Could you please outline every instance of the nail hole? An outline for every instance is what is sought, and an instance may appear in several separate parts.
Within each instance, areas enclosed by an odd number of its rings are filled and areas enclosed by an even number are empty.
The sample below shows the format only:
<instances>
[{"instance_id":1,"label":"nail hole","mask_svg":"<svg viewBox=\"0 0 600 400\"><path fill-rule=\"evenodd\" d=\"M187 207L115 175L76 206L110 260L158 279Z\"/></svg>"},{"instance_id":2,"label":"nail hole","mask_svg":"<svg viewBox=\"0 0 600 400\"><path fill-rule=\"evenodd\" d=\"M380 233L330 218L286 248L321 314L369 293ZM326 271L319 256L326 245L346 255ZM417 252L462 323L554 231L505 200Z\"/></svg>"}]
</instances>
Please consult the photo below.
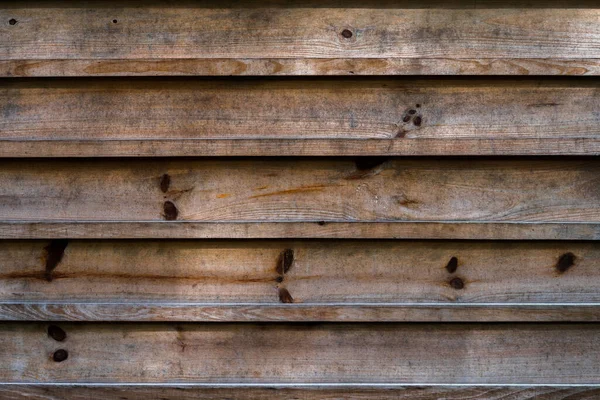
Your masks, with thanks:
<instances>
[{"instance_id":1,"label":"nail hole","mask_svg":"<svg viewBox=\"0 0 600 400\"><path fill-rule=\"evenodd\" d=\"M52 357L55 362L61 362L65 361L68 357L68 353L67 351L63 349L59 349L54 352L53 357Z\"/></svg>"},{"instance_id":2,"label":"nail hole","mask_svg":"<svg viewBox=\"0 0 600 400\"><path fill-rule=\"evenodd\" d=\"M112 21L115 25L118 21L117 19L113 19Z\"/></svg>"},{"instance_id":3,"label":"nail hole","mask_svg":"<svg viewBox=\"0 0 600 400\"><path fill-rule=\"evenodd\" d=\"M464 283L462 279L457 277L455 278L451 279L449 283L451 287L457 290L460 290L464 288Z\"/></svg>"},{"instance_id":4,"label":"nail hole","mask_svg":"<svg viewBox=\"0 0 600 400\"><path fill-rule=\"evenodd\" d=\"M416 114L416 110L412 109L407 112L411 115L412 115Z\"/></svg>"},{"instance_id":5,"label":"nail hole","mask_svg":"<svg viewBox=\"0 0 600 400\"><path fill-rule=\"evenodd\" d=\"M421 126L422 122L422 118L420 116L416 116L413 120L413 124L416 126Z\"/></svg>"},{"instance_id":6,"label":"nail hole","mask_svg":"<svg viewBox=\"0 0 600 400\"><path fill-rule=\"evenodd\" d=\"M403 118L403 122L406 123L410 121L411 119L412 118L408 115L407 115Z\"/></svg>"},{"instance_id":7,"label":"nail hole","mask_svg":"<svg viewBox=\"0 0 600 400\"><path fill-rule=\"evenodd\" d=\"M15 25L17 24L17 20L13 18L14 19L10 19L9 22L10 25Z\"/></svg>"},{"instance_id":8,"label":"nail hole","mask_svg":"<svg viewBox=\"0 0 600 400\"><path fill-rule=\"evenodd\" d=\"M62 329L59 327L55 325L50 325L47 331L49 336L53 339L60 342L64 341L66 338L66 332Z\"/></svg>"},{"instance_id":9,"label":"nail hole","mask_svg":"<svg viewBox=\"0 0 600 400\"><path fill-rule=\"evenodd\" d=\"M560 273L564 273L565 272L571 267L574 265L576 257L573 253L569 252L560 256L556 266L556 268Z\"/></svg>"},{"instance_id":10,"label":"nail hole","mask_svg":"<svg viewBox=\"0 0 600 400\"><path fill-rule=\"evenodd\" d=\"M458 261L457 257L452 257L446 266L446 270L450 273L452 273L456 272L458 265Z\"/></svg>"},{"instance_id":11,"label":"nail hole","mask_svg":"<svg viewBox=\"0 0 600 400\"><path fill-rule=\"evenodd\" d=\"M421 106L421 104L416 104L416 108L420 108Z\"/></svg>"},{"instance_id":12,"label":"nail hole","mask_svg":"<svg viewBox=\"0 0 600 400\"><path fill-rule=\"evenodd\" d=\"M348 29L344 29L341 34L344 38L348 39L352 37L353 35L352 31L351 31Z\"/></svg>"}]
</instances>

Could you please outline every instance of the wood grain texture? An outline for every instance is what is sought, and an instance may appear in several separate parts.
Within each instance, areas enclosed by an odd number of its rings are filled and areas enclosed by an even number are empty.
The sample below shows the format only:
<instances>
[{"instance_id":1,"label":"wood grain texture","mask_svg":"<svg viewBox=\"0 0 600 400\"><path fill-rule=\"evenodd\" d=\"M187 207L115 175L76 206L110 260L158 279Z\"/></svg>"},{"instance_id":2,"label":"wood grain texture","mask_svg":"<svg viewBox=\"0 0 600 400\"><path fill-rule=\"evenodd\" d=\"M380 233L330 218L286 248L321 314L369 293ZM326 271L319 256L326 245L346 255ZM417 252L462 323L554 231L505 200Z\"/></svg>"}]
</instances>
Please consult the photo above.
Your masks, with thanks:
<instances>
[{"instance_id":1,"label":"wood grain texture","mask_svg":"<svg viewBox=\"0 0 600 400\"><path fill-rule=\"evenodd\" d=\"M5 81L0 93L0 111L4 117L0 124L0 157L102 156L186 156L205 155L220 156L345 155L405 155L600 154L600 117L597 111L600 106L600 87L597 80L514 80L414 79L376 80L363 78L352 80L330 79L257 80L173 79L149 80L64 80Z\"/></svg>"},{"instance_id":2,"label":"wood grain texture","mask_svg":"<svg viewBox=\"0 0 600 400\"><path fill-rule=\"evenodd\" d=\"M600 380L600 325L592 324L270 324L59 324L67 338L60 343L47 335L48 324L35 323L5 323L0 326L1 347L0 378L2 382L53 383L214 383L299 384L305 383L456 384L598 384ZM54 361L58 349L63 349L60 359L68 358L61 362Z\"/></svg>"},{"instance_id":3,"label":"wood grain texture","mask_svg":"<svg viewBox=\"0 0 600 400\"><path fill-rule=\"evenodd\" d=\"M600 272L596 267L600 261L600 250L595 242L520 242L342 241L255 241L233 242L198 241L73 241L64 244L59 255L53 253L54 242L38 241L5 241L0 252L0 318L6 320L187 321L525 321L600 321ZM281 288L291 293L294 304L282 304L278 294ZM284 272L281 268L282 253L292 254Z\"/></svg>"},{"instance_id":4,"label":"wood grain texture","mask_svg":"<svg viewBox=\"0 0 600 400\"><path fill-rule=\"evenodd\" d=\"M185 386L175 387L154 386L150 387L139 386L99 387L74 385L70 386L32 385L5 385L0 386L0 396L7 400L142 400L158 398L165 400L229 400L233 399L274 400L310 399L315 400L337 400L341 399L362 400L493 400L593 400L600 396L600 389L593 387L438 387L433 386L368 388L361 387L353 388L316 388L299 386L291 388L276 386L264 388L243 387L239 388L221 388L189 387Z\"/></svg>"},{"instance_id":5,"label":"wood grain texture","mask_svg":"<svg viewBox=\"0 0 600 400\"><path fill-rule=\"evenodd\" d=\"M600 214L596 182L599 178L600 164L592 158L551 160L543 159L360 159L344 159L239 159L98 161L92 160L2 161L0 171L0 213L2 237L45 238L53 234L58 237L223 237L358 237L459 238L550 239L593 239L597 237L597 224ZM165 188L160 182L169 177L169 185Z\"/></svg>"},{"instance_id":6,"label":"wood grain texture","mask_svg":"<svg viewBox=\"0 0 600 400\"><path fill-rule=\"evenodd\" d=\"M355 1L344 4L331 0L324 2L296 1L292 2L254 1L248 3L207 1L197 3L185 2L174 7L164 2L141 3L136 1L64 4L57 2L4 2L0 14L4 39L0 45L1 72L3 76L149 75L172 74L388 74L507 74L598 74L600 54L599 10L593 1L577 1L567 9L537 2L502 4L496 1L467 1L446 3L438 1L404 2L377 1L367 7Z\"/></svg>"}]
</instances>

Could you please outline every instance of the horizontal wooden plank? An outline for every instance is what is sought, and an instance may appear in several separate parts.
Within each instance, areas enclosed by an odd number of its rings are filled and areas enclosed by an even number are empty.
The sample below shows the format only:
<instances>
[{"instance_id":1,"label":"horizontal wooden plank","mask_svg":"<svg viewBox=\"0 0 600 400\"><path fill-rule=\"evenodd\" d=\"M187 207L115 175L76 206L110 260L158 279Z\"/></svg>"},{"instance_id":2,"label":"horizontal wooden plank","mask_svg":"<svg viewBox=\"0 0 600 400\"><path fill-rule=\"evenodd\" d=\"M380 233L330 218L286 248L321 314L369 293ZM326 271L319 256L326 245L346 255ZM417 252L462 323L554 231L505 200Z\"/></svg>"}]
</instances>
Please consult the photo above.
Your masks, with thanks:
<instances>
[{"instance_id":1,"label":"horizontal wooden plank","mask_svg":"<svg viewBox=\"0 0 600 400\"><path fill-rule=\"evenodd\" d=\"M249 241L237 242L193 241L5 241L0 250L0 320L189 321L600 321L600 272L597 267L600 260L600 246L594 242L532 242L330 241Z\"/></svg>"},{"instance_id":2,"label":"horizontal wooden plank","mask_svg":"<svg viewBox=\"0 0 600 400\"><path fill-rule=\"evenodd\" d=\"M229 399L278 400L301 399L326 400L342 399L359 400L438 400L442 399L453 400L467 399L474 400L592 400L600 396L600 389L594 386L572 387L526 387L470 386L458 387L448 386L360 387L303 387L299 385L290 388L278 386L264 387L192 387L183 385L174 387L164 386L131 386L125 385L113 386L71 385L67 386L45 385L17 385L5 384L0 386L0 396L7 400L142 400L158 398L165 400L222 400Z\"/></svg>"},{"instance_id":3,"label":"horizontal wooden plank","mask_svg":"<svg viewBox=\"0 0 600 400\"><path fill-rule=\"evenodd\" d=\"M216 80L194 79L126 80L62 80L6 81L0 91L0 105L4 117L0 124L0 157L192 156L371 155L489 155L600 154L599 82L595 80L514 80L414 79L376 80L363 78L354 80L327 79L259 80L254 79Z\"/></svg>"},{"instance_id":4,"label":"horizontal wooden plank","mask_svg":"<svg viewBox=\"0 0 600 400\"><path fill-rule=\"evenodd\" d=\"M72 59L50 60L0 60L0 77L88 77L92 76L119 77L152 76L332 76L425 75L461 75L502 76L506 75L523 76L529 75L536 76L600 76L600 59L596 58L565 59L547 58L464 58L460 59L444 58L315 58L289 59L282 58L256 59L225 59L177 59L165 60L157 59L122 59L100 60L95 59L77 60Z\"/></svg>"},{"instance_id":5,"label":"horizontal wooden plank","mask_svg":"<svg viewBox=\"0 0 600 400\"><path fill-rule=\"evenodd\" d=\"M159 222L70 222L66 221L44 222L15 221L11 222L0 222L0 239L124 239L142 238L185 239L269 239L312 238L363 239L458 239L481 240L600 240L600 225L596 223L536 223L524 222L510 223L488 222L370 222L366 223L356 222L226 222Z\"/></svg>"},{"instance_id":6,"label":"horizontal wooden plank","mask_svg":"<svg viewBox=\"0 0 600 400\"><path fill-rule=\"evenodd\" d=\"M429 156L504 155L518 156L531 155L535 156L552 155L600 155L600 140L591 137L559 138L550 138L509 139L420 139L416 138L407 140L379 139L198 139L157 140L153 139L135 140L38 140L0 139L0 158L15 157L148 157L233 156L383 156Z\"/></svg>"},{"instance_id":7,"label":"horizontal wooden plank","mask_svg":"<svg viewBox=\"0 0 600 400\"><path fill-rule=\"evenodd\" d=\"M491 74L600 74L600 32L598 28L600 12L595 1L575 1L566 9L562 3L546 4L536 1L498 6L499 1L407 1L403 2L375 1L366 6L356 1L341 4L333 0L322 2L295 1L287 3L278 1L224 2L210 0L197 3L188 1L174 6L159 2L26 2L6 1L0 10L4 39L0 44L0 72L2 76L146 75L177 74L227 75L238 74Z\"/></svg>"},{"instance_id":8,"label":"horizontal wooden plank","mask_svg":"<svg viewBox=\"0 0 600 400\"><path fill-rule=\"evenodd\" d=\"M600 163L594 158L563 159L401 159L360 158L354 159L261 159L143 160L40 160L36 161L8 160L0 162L0 234L3 238L112 237L234 238L239 237L336 237L514 239L597 239L600 210L595 182L599 179Z\"/></svg>"},{"instance_id":9,"label":"horizontal wooden plank","mask_svg":"<svg viewBox=\"0 0 600 400\"><path fill-rule=\"evenodd\" d=\"M50 327L46 324L32 323L5 323L0 326L1 347L0 378L2 382L45 383L179 383L332 384L374 383L383 384L559 384L598 384L600 380L600 324L266 324L62 324Z\"/></svg>"}]
</instances>

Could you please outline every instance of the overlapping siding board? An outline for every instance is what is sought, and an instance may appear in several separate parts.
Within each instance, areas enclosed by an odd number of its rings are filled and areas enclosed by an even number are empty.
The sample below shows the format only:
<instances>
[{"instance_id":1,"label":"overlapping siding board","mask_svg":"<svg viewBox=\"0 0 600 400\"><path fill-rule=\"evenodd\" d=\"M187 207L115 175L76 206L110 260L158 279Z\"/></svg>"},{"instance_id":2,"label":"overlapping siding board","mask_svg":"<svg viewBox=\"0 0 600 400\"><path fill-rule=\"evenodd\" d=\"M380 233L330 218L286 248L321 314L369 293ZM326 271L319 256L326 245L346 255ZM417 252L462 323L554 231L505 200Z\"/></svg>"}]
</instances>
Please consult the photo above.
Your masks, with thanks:
<instances>
[{"instance_id":1,"label":"overlapping siding board","mask_svg":"<svg viewBox=\"0 0 600 400\"><path fill-rule=\"evenodd\" d=\"M358 399L587 400L600 398L600 132L600 7L596 1L410 0L43 1L29 0L0 3L0 398L13 400L102 399Z\"/></svg>"}]
</instances>

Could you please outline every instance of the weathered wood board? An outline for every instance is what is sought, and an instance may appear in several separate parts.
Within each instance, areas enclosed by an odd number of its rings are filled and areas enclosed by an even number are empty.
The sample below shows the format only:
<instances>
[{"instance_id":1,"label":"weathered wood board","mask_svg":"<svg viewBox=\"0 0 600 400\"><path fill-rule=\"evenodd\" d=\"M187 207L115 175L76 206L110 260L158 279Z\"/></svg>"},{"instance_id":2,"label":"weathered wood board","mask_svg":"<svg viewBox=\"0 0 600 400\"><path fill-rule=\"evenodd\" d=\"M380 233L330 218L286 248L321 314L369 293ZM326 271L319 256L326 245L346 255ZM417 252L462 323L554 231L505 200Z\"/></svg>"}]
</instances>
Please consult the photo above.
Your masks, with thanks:
<instances>
[{"instance_id":1,"label":"weathered wood board","mask_svg":"<svg viewBox=\"0 0 600 400\"><path fill-rule=\"evenodd\" d=\"M0 378L1 382L45 383L49 382L78 383L105 382L128 383L217 383L296 384L300 383L455 384L600 384L600 325L594 324L261 324L61 324L48 334L49 324L31 323L5 323L0 326Z\"/></svg>"},{"instance_id":2,"label":"weathered wood board","mask_svg":"<svg viewBox=\"0 0 600 400\"><path fill-rule=\"evenodd\" d=\"M308 1L266 1L204 1L198 2L184 1L175 3L127 1L85 2L4 2L1 9L0 76L170 75L282 75L431 74L598 75L600 71L600 10L594 1L572 1L567 9L563 2L434 1L372 1L368 2Z\"/></svg>"},{"instance_id":3,"label":"weathered wood board","mask_svg":"<svg viewBox=\"0 0 600 400\"><path fill-rule=\"evenodd\" d=\"M600 5L596 0L349 0L110 0L102 1L11 0L0 2L0 398L9 400L244 399L592 400L600 397L600 125Z\"/></svg>"},{"instance_id":4,"label":"weathered wood board","mask_svg":"<svg viewBox=\"0 0 600 400\"><path fill-rule=\"evenodd\" d=\"M600 316L600 247L594 242L572 242L360 241L251 241L233 242L211 241L64 241L5 241L0 251L0 319L10 320L189 321L480 321L600 321Z\"/></svg>"},{"instance_id":5,"label":"weathered wood board","mask_svg":"<svg viewBox=\"0 0 600 400\"><path fill-rule=\"evenodd\" d=\"M555 79L551 80L419 79L302 79L284 80L166 79L136 80L97 79L65 80L23 80L5 81L0 89L0 156L9 157L192 156L383 155L600 155L600 85L598 80Z\"/></svg>"},{"instance_id":6,"label":"weathered wood board","mask_svg":"<svg viewBox=\"0 0 600 400\"><path fill-rule=\"evenodd\" d=\"M388 386L367 388L363 386L351 387L329 387L295 386L291 388L274 385L266 388L246 387L204 387L180 385L175 387L155 385L150 387L121 385L117 386L67 385L63 386L47 385L0 385L0 395L7 400L62 400L67 398L74 400L145 400L149 398L159 398L163 400L228 400L232 399L275 400L305 399L322 400L346 399L355 400L444 400L506 400L593 400L600 396L600 389L589 386L528 387L462 386Z\"/></svg>"},{"instance_id":7,"label":"weathered wood board","mask_svg":"<svg viewBox=\"0 0 600 400\"><path fill-rule=\"evenodd\" d=\"M294 237L384 237L498 239L597 239L600 213L597 183L600 176L600 163L593 159L376 159L258 159L147 160L72 160L32 161L6 160L0 163L0 236L4 238L113 237L222 237L231 238Z\"/></svg>"}]
</instances>

